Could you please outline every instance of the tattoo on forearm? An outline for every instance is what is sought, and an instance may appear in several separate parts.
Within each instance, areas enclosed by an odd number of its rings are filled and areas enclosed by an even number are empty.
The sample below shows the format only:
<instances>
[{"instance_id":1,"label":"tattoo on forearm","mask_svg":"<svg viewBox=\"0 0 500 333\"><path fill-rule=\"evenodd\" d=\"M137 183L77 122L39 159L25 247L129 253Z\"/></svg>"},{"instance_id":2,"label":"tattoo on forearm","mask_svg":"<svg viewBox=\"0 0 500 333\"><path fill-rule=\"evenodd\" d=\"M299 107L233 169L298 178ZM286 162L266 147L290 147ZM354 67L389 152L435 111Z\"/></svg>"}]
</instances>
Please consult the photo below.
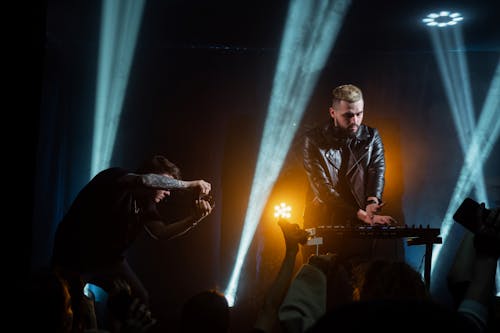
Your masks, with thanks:
<instances>
[{"instance_id":1,"label":"tattoo on forearm","mask_svg":"<svg viewBox=\"0 0 500 333\"><path fill-rule=\"evenodd\" d=\"M142 176L145 185L149 187L165 189L179 189L186 188L186 184L183 181L167 177L157 174L146 174Z\"/></svg>"}]
</instances>

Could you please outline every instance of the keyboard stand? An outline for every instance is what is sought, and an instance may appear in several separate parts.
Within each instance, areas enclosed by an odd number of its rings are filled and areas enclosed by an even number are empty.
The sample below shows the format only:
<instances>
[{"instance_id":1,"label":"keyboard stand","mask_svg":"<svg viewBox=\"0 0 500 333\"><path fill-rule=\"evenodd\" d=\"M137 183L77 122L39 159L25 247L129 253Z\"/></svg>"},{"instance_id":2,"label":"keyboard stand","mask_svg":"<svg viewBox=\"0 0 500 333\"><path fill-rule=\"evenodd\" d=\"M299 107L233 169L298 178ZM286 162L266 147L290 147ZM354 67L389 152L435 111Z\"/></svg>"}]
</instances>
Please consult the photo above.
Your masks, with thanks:
<instances>
[{"instance_id":1,"label":"keyboard stand","mask_svg":"<svg viewBox=\"0 0 500 333\"><path fill-rule=\"evenodd\" d=\"M433 245L442 243L442 239L439 235L440 229L420 226L380 228L376 227L342 227L320 226L319 227L306 229L310 236L306 244L307 245L316 247L316 255L319 255L319 246L323 244L323 237L340 237L363 238L406 238L407 246L421 245L425 245L424 281L428 290L430 290L431 276L431 268Z\"/></svg>"},{"instance_id":2,"label":"keyboard stand","mask_svg":"<svg viewBox=\"0 0 500 333\"><path fill-rule=\"evenodd\" d=\"M425 245L425 250L424 273L424 279L427 289L430 290L431 274L431 267L433 247L434 244L442 244L442 237L433 237L432 239L412 238L407 239L407 246L420 245Z\"/></svg>"}]
</instances>

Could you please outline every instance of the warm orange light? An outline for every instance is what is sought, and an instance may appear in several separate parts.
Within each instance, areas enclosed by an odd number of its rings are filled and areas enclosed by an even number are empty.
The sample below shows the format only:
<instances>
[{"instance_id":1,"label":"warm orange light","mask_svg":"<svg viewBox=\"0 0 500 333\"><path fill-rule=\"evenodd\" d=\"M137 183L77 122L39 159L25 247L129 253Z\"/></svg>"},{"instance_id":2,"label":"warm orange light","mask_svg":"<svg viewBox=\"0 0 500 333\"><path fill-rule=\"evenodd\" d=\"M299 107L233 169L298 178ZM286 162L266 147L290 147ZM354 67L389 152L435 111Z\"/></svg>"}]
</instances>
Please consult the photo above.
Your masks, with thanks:
<instances>
[{"instance_id":1,"label":"warm orange light","mask_svg":"<svg viewBox=\"0 0 500 333\"><path fill-rule=\"evenodd\" d=\"M285 219L289 219L291 216L291 206L287 205L287 204L283 202L278 205L275 206L275 211L274 216L277 218Z\"/></svg>"}]
</instances>

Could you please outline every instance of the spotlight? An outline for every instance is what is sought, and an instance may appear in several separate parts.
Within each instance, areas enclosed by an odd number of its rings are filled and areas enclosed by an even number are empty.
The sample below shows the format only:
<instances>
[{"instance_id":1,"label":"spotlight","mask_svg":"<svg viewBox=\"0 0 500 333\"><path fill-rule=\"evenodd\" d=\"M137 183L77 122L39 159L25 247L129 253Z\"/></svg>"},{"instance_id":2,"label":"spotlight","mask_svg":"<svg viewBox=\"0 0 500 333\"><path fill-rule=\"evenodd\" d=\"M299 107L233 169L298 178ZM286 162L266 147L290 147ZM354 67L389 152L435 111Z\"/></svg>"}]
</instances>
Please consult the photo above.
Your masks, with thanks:
<instances>
[{"instance_id":1,"label":"spotlight","mask_svg":"<svg viewBox=\"0 0 500 333\"><path fill-rule=\"evenodd\" d=\"M279 219L289 219L291 216L291 207L288 205L282 202L281 204L275 206L275 211L274 216Z\"/></svg>"},{"instance_id":2,"label":"spotlight","mask_svg":"<svg viewBox=\"0 0 500 333\"><path fill-rule=\"evenodd\" d=\"M431 13L426 16L422 21L428 26L446 27L455 25L464 19L463 18L460 13L456 12L445 11L441 11L438 13Z\"/></svg>"}]
</instances>

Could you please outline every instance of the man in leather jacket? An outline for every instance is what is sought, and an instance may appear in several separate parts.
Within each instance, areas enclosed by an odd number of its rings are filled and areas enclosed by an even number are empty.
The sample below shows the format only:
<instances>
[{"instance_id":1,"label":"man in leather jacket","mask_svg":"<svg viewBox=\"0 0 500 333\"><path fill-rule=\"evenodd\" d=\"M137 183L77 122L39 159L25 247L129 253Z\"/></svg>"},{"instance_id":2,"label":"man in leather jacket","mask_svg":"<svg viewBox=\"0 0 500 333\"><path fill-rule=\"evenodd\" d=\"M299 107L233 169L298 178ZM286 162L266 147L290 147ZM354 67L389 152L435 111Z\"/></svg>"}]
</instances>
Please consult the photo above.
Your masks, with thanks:
<instances>
[{"instance_id":1,"label":"man in leather jacket","mask_svg":"<svg viewBox=\"0 0 500 333\"><path fill-rule=\"evenodd\" d=\"M303 145L303 163L307 176L309 185L304 214L304 228L310 228L320 226L348 226L352 227L363 226L388 225L397 223L392 217L378 214L383 205L382 199L385 181L385 165L384 146L380 135L377 129L362 124L364 107L364 102L361 90L352 84L337 86L333 91L332 105L329 109L330 120L323 125L309 130L305 135ZM366 241L352 239L344 241L337 240L335 248L327 248L336 252L341 248L343 253L347 253L346 246L350 245L358 254L364 251L363 257L370 256L371 245Z\"/></svg>"}]
</instances>

